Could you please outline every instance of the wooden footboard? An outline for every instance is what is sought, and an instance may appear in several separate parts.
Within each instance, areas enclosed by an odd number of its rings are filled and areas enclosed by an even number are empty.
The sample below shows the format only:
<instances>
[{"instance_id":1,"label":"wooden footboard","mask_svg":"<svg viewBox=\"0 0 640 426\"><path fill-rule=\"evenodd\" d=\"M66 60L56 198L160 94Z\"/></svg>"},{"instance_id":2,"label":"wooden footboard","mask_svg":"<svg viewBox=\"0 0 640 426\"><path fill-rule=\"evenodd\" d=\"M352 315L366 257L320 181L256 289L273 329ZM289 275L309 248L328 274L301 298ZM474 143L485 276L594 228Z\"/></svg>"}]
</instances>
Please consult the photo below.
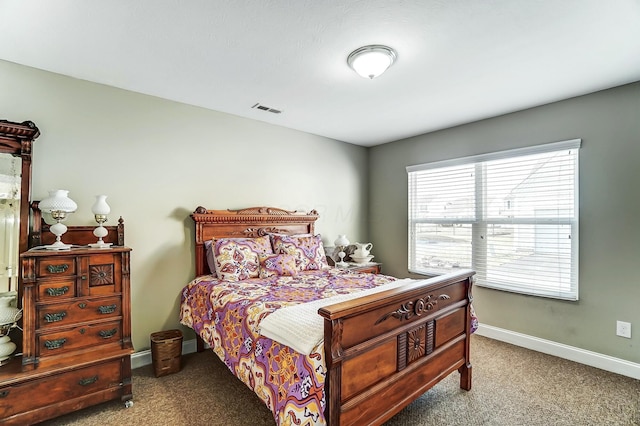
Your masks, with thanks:
<instances>
[{"instance_id":1,"label":"wooden footboard","mask_svg":"<svg viewBox=\"0 0 640 426\"><path fill-rule=\"evenodd\" d=\"M328 373L326 387L328 396L326 417L330 426L359 425L380 425L455 370L460 371L460 387L470 391L472 381L469 351L473 271L466 270L418 282L376 294L321 308L319 312L325 319L325 350Z\"/></svg>"}]
</instances>

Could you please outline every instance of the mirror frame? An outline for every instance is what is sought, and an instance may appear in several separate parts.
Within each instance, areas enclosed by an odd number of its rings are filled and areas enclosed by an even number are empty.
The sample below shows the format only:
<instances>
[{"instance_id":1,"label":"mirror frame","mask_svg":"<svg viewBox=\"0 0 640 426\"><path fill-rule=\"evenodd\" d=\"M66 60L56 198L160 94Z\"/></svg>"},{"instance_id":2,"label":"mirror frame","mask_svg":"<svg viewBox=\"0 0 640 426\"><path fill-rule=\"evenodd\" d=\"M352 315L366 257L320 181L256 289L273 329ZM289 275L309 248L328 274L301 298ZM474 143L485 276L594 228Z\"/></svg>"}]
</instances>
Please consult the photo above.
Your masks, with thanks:
<instances>
[{"instance_id":1,"label":"mirror frame","mask_svg":"<svg viewBox=\"0 0 640 426\"><path fill-rule=\"evenodd\" d=\"M25 121L21 123L13 122L6 120L0 120L0 153L7 153L17 157L20 156L22 160L21 175L20 208L19 254L29 249L29 228L30 206L31 175L32 153L32 142L41 134L36 125L31 121Z\"/></svg>"}]
</instances>

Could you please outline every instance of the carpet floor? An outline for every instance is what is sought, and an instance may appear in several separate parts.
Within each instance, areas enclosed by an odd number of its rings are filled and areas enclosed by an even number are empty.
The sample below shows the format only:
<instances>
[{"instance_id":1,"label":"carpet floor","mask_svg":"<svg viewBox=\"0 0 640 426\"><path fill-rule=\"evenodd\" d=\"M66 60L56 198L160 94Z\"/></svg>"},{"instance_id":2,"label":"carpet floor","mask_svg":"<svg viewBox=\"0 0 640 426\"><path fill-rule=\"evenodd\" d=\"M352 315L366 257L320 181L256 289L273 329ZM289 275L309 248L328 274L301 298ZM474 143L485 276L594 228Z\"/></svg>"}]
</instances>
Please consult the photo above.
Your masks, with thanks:
<instances>
[{"instance_id":1,"label":"carpet floor","mask_svg":"<svg viewBox=\"0 0 640 426\"><path fill-rule=\"evenodd\" d=\"M459 389L459 375L455 372L419 398L387 422L387 426L465 425L510 426L587 425L640 425L640 381L483 337L474 335L471 341L473 373L473 389L468 392ZM48 426L67 425L97 426L122 425L215 425L225 426L264 425L274 426L275 422L270 412L246 386L234 377L212 351L183 355L182 371L155 379L151 365L134 370L133 375L134 406L127 409L118 401L108 402L41 423Z\"/></svg>"}]
</instances>

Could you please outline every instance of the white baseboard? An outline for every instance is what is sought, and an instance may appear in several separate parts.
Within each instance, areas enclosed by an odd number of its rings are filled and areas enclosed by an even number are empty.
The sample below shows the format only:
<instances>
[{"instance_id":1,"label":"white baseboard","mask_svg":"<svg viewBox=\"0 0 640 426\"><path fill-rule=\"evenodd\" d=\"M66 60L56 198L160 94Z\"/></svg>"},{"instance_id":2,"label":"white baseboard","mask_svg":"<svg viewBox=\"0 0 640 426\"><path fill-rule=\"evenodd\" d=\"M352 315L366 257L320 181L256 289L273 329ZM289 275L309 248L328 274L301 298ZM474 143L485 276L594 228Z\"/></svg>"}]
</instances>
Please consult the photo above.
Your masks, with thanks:
<instances>
[{"instance_id":1,"label":"white baseboard","mask_svg":"<svg viewBox=\"0 0 640 426\"><path fill-rule=\"evenodd\" d=\"M478 335L501 341L529 349L587 365L640 380L640 364L586 350L531 336L492 326L480 324L476 332Z\"/></svg>"},{"instance_id":2,"label":"white baseboard","mask_svg":"<svg viewBox=\"0 0 640 426\"><path fill-rule=\"evenodd\" d=\"M135 369L144 366L152 364L152 354L150 349L136 352L131 356L131 364L132 369ZM196 339L189 340L183 341L182 346L182 354L186 354L196 352L197 348Z\"/></svg>"},{"instance_id":3,"label":"white baseboard","mask_svg":"<svg viewBox=\"0 0 640 426\"><path fill-rule=\"evenodd\" d=\"M640 364L582 349L539 338L488 325L480 324L476 333L481 336L501 341L529 349L587 365L636 379L640 379ZM133 353L131 360L133 369L152 364L151 349ZM183 341L182 350L183 355L197 351L196 339Z\"/></svg>"}]
</instances>

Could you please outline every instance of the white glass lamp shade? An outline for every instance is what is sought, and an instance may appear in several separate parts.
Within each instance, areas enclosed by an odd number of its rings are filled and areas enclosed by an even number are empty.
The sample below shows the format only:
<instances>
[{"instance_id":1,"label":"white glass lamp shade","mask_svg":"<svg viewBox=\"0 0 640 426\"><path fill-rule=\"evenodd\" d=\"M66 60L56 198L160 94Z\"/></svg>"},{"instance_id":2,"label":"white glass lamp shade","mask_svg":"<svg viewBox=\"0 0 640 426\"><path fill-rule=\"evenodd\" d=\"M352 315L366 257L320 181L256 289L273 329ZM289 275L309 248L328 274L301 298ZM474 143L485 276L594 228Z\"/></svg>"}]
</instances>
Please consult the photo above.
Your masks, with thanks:
<instances>
[{"instance_id":1,"label":"white glass lamp shade","mask_svg":"<svg viewBox=\"0 0 640 426\"><path fill-rule=\"evenodd\" d=\"M38 204L41 211L51 214L52 218L56 220L55 224L51 225L50 230L56 236L56 240L53 244L45 246L46 249L55 250L61 250L68 249L72 246L61 242L61 236L67 231L67 227L61 222L66 218L66 214L74 212L77 210L77 204L68 197L69 190L50 190L48 199L47 197Z\"/></svg>"},{"instance_id":2,"label":"white glass lamp shade","mask_svg":"<svg viewBox=\"0 0 640 426\"><path fill-rule=\"evenodd\" d=\"M102 215L107 216L110 212L110 207L107 203L106 200L107 196L105 195L97 195L96 200L92 207L92 212L96 215Z\"/></svg>"},{"instance_id":3,"label":"white glass lamp shade","mask_svg":"<svg viewBox=\"0 0 640 426\"><path fill-rule=\"evenodd\" d=\"M22 316L22 312L19 308L11 307L2 307L0 310L0 326L9 324L13 324L17 322Z\"/></svg>"},{"instance_id":4,"label":"white glass lamp shade","mask_svg":"<svg viewBox=\"0 0 640 426\"><path fill-rule=\"evenodd\" d=\"M39 209L44 212L50 213L55 211L59 211L68 213L75 212L77 208L77 204L72 200L68 196L69 190L49 190L49 197L42 200L39 204Z\"/></svg>"},{"instance_id":5,"label":"white glass lamp shade","mask_svg":"<svg viewBox=\"0 0 640 426\"><path fill-rule=\"evenodd\" d=\"M355 50L348 57L347 62L352 69L362 77L372 79L384 73L394 62L397 56L396 52L389 47L380 45L368 45Z\"/></svg>"},{"instance_id":6,"label":"white glass lamp shade","mask_svg":"<svg viewBox=\"0 0 640 426\"><path fill-rule=\"evenodd\" d=\"M341 247L348 246L350 243L345 234L340 234L336 240L334 241L334 245L337 247Z\"/></svg>"},{"instance_id":7,"label":"white glass lamp shade","mask_svg":"<svg viewBox=\"0 0 640 426\"><path fill-rule=\"evenodd\" d=\"M18 321L22 316L22 312L19 308L11 306L11 302L17 297L13 296L2 296L0 299L0 325L12 324Z\"/></svg>"}]
</instances>

